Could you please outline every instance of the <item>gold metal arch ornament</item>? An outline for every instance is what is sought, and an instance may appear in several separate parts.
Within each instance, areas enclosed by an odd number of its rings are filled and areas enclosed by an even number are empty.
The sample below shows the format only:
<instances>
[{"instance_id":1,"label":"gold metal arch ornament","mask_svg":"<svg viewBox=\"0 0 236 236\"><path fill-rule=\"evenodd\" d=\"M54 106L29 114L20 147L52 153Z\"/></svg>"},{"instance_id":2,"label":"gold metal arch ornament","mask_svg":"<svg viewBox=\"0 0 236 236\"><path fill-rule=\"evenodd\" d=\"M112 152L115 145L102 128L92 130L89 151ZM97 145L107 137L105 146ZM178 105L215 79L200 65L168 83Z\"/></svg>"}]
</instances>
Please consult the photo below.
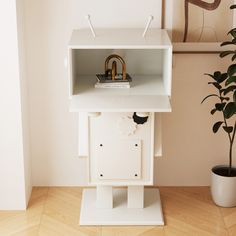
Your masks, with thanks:
<instances>
[{"instance_id":1,"label":"gold metal arch ornament","mask_svg":"<svg viewBox=\"0 0 236 236\"><path fill-rule=\"evenodd\" d=\"M120 55L113 54L109 56L108 56L105 62L105 74L107 77L109 73L111 73L112 79L113 80L115 80L115 77L117 73L117 65L116 61L113 61L112 64L112 69L110 69L109 70L108 65L111 59L118 59L120 62L122 66L122 79L125 80L126 80L126 64L122 57L118 56Z\"/></svg>"},{"instance_id":2,"label":"gold metal arch ornament","mask_svg":"<svg viewBox=\"0 0 236 236\"><path fill-rule=\"evenodd\" d=\"M113 55L108 56L105 61L105 73L103 74L96 74L99 83L107 83L126 82L131 82L132 80L131 76L127 73L126 74L127 69L126 68L126 64L124 60L121 56L115 54L111 54ZM121 73L118 73L117 70L117 64L120 63L122 67L122 69ZM109 69L109 64L111 61L111 66Z\"/></svg>"},{"instance_id":3,"label":"gold metal arch ornament","mask_svg":"<svg viewBox=\"0 0 236 236\"><path fill-rule=\"evenodd\" d=\"M212 11L218 8L221 2L221 0L214 0L214 2L210 3L200 0L185 0L185 26L183 42L186 42L187 40L188 33L189 19L189 4L192 4L197 6L203 9L210 11Z\"/></svg>"}]
</instances>

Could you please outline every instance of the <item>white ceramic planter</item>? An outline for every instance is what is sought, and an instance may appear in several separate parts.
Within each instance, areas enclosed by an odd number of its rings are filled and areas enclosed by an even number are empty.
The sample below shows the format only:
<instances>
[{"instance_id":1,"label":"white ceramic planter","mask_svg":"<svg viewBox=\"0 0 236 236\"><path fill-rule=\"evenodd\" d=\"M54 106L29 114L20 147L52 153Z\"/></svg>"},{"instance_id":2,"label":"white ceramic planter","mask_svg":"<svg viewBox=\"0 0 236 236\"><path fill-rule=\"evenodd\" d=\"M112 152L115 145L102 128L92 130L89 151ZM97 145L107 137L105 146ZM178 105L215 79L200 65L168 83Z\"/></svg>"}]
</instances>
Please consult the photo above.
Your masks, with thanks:
<instances>
[{"instance_id":1,"label":"white ceramic planter","mask_svg":"<svg viewBox=\"0 0 236 236\"><path fill-rule=\"evenodd\" d=\"M217 166L213 168L212 167L211 180L211 192L213 200L214 201L216 205L224 207L232 207L236 206L236 177L227 177L216 174L213 172L218 168L225 167L227 166Z\"/></svg>"}]
</instances>

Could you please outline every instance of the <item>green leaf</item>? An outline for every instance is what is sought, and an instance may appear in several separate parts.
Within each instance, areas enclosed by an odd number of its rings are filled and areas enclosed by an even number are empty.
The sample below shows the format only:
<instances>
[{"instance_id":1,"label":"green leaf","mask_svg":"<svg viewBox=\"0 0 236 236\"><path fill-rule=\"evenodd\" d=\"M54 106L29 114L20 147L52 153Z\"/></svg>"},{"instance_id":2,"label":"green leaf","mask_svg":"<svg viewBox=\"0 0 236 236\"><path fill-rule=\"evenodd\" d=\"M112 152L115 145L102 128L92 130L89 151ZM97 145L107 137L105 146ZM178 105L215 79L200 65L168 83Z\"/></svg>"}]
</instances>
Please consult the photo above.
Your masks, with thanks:
<instances>
[{"instance_id":1,"label":"green leaf","mask_svg":"<svg viewBox=\"0 0 236 236\"><path fill-rule=\"evenodd\" d=\"M236 28L231 29L228 33L228 34L232 34L230 35L234 38L236 38Z\"/></svg>"},{"instance_id":2,"label":"green leaf","mask_svg":"<svg viewBox=\"0 0 236 236\"><path fill-rule=\"evenodd\" d=\"M206 73L203 75L205 75L209 76L215 80L214 75Z\"/></svg>"},{"instance_id":3,"label":"green leaf","mask_svg":"<svg viewBox=\"0 0 236 236\"><path fill-rule=\"evenodd\" d=\"M220 97L220 98L223 102L224 100L229 101L231 99L228 97Z\"/></svg>"},{"instance_id":4,"label":"green leaf","mask_svg":"<svg viewBox=\"0 0 236 236\"><path fill-rule=\"evenodd\" d=\"M216 133L217 133L219 129L223 123L222 121L215 123L213 127L213 132Z\"/></svg>"},{"instance_id":5,"label":"green leaf","mask_svg":"<svg viewBox=\"0 0 236 236\"><path fill-rule=\"evenodd\" d=\"M236 9L236 4L232 5L231 4L230 9Z\"/></svg>"},{"instance_id":6,"label":"green leaf","mask_svg":"<svg viewBox=\"0 0 236 236\"><path fill-rule=\"evenodd\" d=\"M228 133L232 133L233 129L233 127L231 126L225 127L227 126L223 126L223 129Z\"/></svg>"},{"instance_id":7,"label":"green leaf","mask_svg":"<svg viewBox=\"0 0 236 236\"><path fill-rule=\"evenodd\" d=\"M219 77L220 79L221 73L220 71L216 71L215 73L214 71L214 76L216 79L217 82Z\"/></svg>"},{"instance_id":8,"label":"green leaf","mask_svg":"<svg viewBox=\"0 0 236 236\"><path fill-rule=\"evenodd\" d=\"M232 117L236 112L236 104L233 102L231 102L227 104L224 110L224 115L226 119L228 119Z\"/></svg>"},{"instance_id":9,"label":"green leaf","mask_svg":"<svg viewBox=\"0 0 236 236\"><path fill-rule=\"evenodd\" d=\"M221 58L222 58L228 55L233 54L234 54L234 51L225 51L223 52L222 52L219 54ZM233 44L234 46L234 43L232 42L225 42L220 45L223 46L231 44L232 45Z\"/></svg>"},{"instance_id":10,"label":"green leaf","mask_svg":"<svg viewBox=\"0 0 236 236\"><path fill-rule=\"evenodd\" d=\"M202 100L201 104L207 99L210 97L214 97L212 96L220 98L217 94L211 94L207 96Z\"/></svg>"},{"instance_id":11,"label":"green leaf","mask_svg":"<svg viewBox=\"0 0 236 236\"><path fill-rule=\"evenodd\" d=\"M234 64L230 66L229 67L227 72L230 78L232 76L236 73L236 64Z\"/></svg>"},{"instance_id":12,"label":"green leaf","mask_svg":"<svg viewBox=\"0 0 236 236\"><path fill-rule=\"evenodd\" d=\"M222 73L218 81L220 83L221 83L227 79L228 78L228 74L227 73L223 73L223 75Z\"/></svg>"},{"instance_id":13,"label":"green leaf","mask_svg":"<svg viewBox=\"0 0 236 236\"><path fill-rule=\"evenodd\" d=\"M232 41L226 41L220 44L222 45L219 46L231 45L235 43Z\"/></svg>"},{"instance_id":14,"label":"green leaf","mask_svg":"<svg viewBox=\"0 0 236 236\"><path fill-rule=\"evenodd\" d=\"M211 114L214 115L217 110L217 108L216 110L215 108L211 110Z\"/></svg>"},{"instance_id":15,"label":"green leaf","mask_svg":"<svg viewBox=\"0 0 236 236\"><path fill-rule=\"evenodd\" d=\"M221 111L223 111L224 107L225 107L226 103L216 103L215 106L216 110Z\"/></svg>"},{"instance_id":16,"label":"green leaf","mask_svg":"<svg viewBox=\"0 0 236 236\"><path fill-rule=\"evenodd\" d=\"M215 71L213 75L211 74L204 74L210 76L212 78L218 83L220 83L224 81L228 76L228 74L227 73L223 73L223 74L219 71Z\"/></svg>"},{"instance_id":17,"label":"green leaf","mask_svg":"<svg viewBox=\"0 0 236 236\"><path fill-rule=\"evenodd\" d=\"M233 76L229 77L226 81L225 85L227 86L232 83L234 83L232 82L236 83L236 76Z\"/></svg>"},{"instance_id":18,"label":"green leaf","mask_svg":"<svg viewBox=\"0 0 236 236\"><path fill-rule=\"evenodd\" d=\"M217 82L220 83L228 77L227 76L228 75L225 75L223 77L223 73L222 75L220 71L216 71L215 73L214 71L214 77ZM225 79L225 76L227 77Z\"/></svg>"},{"instance_id":19,"label":"green leaf","mask_svg":"<svg viewBox=\"0 0 236 236\"><path fill-rule=\"evenodd\" d=\"M233 55L231 60L234 61L236 58L236 52L235 55Z\"/></svg>"},{"instance_id":20,"label":"green leaf","mask_svg":"<svg viewBox=\"0 0 236 236\"><path fill-rule=\"evenodd\" d=\"M220 90L222 87L218 82L208 82L208 84L212 84L213 85L218 89Z\"/></svg>"},{"instance_id":21,"label":"green leaf","mask_svg":"<svg viewBox=\"0 0 236 236\"><path fill-rule=\"evenodd\" d=\"M226 89L220 89L220 94L222 94L225 90Z\"/></svg>"},{"instance_id":22,"label":"green leaf","mask_svg":"<svg viewBox=\"0 0 236 236\"><path fill-rule=\"evenodd\" d=\"M236 30L236 28L234 28L230 30L227 34L231 34L231 32L235 32Z\"/></svg>"},{"instance_id":23,"label":"green leaf","mask_svg":"<svg viewBox=\"0 0 236 236\"><path fill-rule=\"evenodd\" d=\"M224 91L224 95L228 94L230 92L235 90L236 89L236 85L234 85L227 87Z\"/></svg>"}]
</instances>

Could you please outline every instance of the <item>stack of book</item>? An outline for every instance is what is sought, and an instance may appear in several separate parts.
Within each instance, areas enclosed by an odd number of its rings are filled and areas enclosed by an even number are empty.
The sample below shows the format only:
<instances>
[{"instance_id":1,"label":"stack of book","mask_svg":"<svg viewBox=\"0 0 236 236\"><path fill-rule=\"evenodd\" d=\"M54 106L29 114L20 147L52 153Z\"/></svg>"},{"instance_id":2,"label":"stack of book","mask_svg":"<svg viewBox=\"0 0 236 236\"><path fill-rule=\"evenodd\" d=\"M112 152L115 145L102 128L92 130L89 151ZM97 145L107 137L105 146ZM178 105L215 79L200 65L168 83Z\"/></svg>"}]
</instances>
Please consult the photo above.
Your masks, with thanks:
<instances>
[{"instance_id":1,"label":"stack of book","mask_svg":"<svg viewBox=\"0 0 236 236\"><path fill-rule=\"evenodd\" d=\"M122 75L118 75L118 77L114 80L111 79L111 77L106 77L102 74L97 74L97 82L95 84L95 88L131 88L130 83L132 80L130 76L127 77L127 80L122 80Z\"/></svg>"}]
</instances>

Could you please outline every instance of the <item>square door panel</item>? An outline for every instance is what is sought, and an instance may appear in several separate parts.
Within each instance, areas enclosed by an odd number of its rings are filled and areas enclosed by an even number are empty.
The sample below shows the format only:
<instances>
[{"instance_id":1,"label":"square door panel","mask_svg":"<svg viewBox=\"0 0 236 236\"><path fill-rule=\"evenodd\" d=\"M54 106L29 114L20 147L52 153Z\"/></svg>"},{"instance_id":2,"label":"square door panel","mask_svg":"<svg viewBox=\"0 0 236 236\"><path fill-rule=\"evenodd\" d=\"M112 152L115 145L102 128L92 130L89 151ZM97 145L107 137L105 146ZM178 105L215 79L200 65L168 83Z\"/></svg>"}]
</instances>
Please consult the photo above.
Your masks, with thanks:
<instances>
[{"instance_id":1,"label":"square door panel","mask_svg":"<svg viewBox=\"0 0 236 236\"><path fill-rule=\"evenodd\" d=\"M142 148L142 144L141 140L135 139L115 139L117 140L112 140L101 142L96 144L96 158L95 156L96 162L96 166L95 170L97 173L97 178L100 180L104 179L105 180L132 180L141 178Z\"/></svg>"}]
</instances>

